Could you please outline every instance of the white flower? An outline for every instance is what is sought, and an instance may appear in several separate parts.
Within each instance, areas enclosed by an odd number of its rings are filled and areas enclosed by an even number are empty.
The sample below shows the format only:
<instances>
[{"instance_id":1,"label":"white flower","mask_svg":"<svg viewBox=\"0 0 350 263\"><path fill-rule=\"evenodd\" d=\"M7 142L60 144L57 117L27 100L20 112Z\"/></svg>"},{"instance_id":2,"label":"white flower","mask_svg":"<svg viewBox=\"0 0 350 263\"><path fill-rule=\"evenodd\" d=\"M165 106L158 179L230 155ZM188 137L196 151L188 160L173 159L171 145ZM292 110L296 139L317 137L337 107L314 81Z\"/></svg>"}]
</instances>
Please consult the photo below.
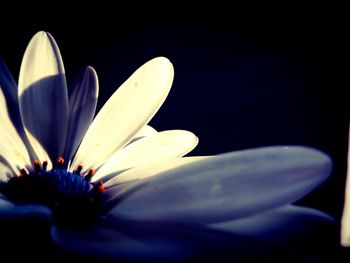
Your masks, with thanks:
<instances>
[{"instance_id":1,"label":"white flower","mask_svg":"<svg viewBox=\"0 0 350 263\"><path fill-rule=\"evenodd\" d=\"M142 66L127 80L117 90L94 118L98 92L98 81L96 73L92 67L88 66L68 99L64 68L58 47L50 34L40 31L31 40L24 55L20 71L18 88L4 64L1 63L0 88L0 178L1 182L0 216L21 216L29 214L39 214L50 218L52 210L55 225L52 230L52 238L63 247L93 255L102 255L115 258L135 258L177 255L174 234L184 235L192 238L203 233L216 233L215 229L223 229L246 236L262 236L272 229L290 224L290 218L307 218L329 220L327 216L315 210L285 205L298 200L325 180L331 172L331 161L326 155L314 149L297 146L282 147L276 146L240 151L205 157L183 157L197 145L198 138L189 131L177 130L158 132L147 124L160 107L169 92L173 78L173 67L167 58L160 57L153 59ZM181 223L186 230L169 228ZM80 223L90 230L79 231ZM197 225L200 231L196 228L187 229L188 224ZM166 240L168 234L173 237Z\"/></svg>"}]
</instances>

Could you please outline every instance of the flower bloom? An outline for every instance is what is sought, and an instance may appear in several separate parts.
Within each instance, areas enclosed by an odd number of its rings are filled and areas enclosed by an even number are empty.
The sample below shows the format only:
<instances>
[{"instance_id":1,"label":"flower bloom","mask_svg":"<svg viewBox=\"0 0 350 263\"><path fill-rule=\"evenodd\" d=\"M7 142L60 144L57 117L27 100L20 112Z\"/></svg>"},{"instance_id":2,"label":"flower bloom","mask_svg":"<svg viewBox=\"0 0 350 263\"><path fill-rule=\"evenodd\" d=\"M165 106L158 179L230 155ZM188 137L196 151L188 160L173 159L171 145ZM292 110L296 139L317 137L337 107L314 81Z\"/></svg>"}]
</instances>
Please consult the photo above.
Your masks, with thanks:
<instances>
[{"instance_id":1,"label":"flower bloom","mask_svg":"<svg viewBox=\"0 0 350 263\"><path fill-rule=\"evenodd\" d=\"M331 172L331 161L325 154L310 148L298 146L274 146L227 153L214 156L183 157L197 145L198 139L192 132L181 130L158 131L147 125L164 101L171 87L173 78L173 67L169 60L163 57L154 58L139 68L119 87L94 118L98 94L98 81L96 71L91 67L87 67L68 98L64 67L59 50L52 36L45 32L39 32L30 41L23 58L17 86L5 65L1 63L0 88L0 181L0 216L20 216L33 213L43 214L53 218L52 238L62 247L90 254L118 258L157 257L174 251L174 238L164 241L165 236L181 233L193 237L201 232L192 229L187 232L168 227L175 223L195 225L214 232L219 229L245 236L256 236L259 231L263 237L268 229L274 229L275 222L285 225L290 218L310 217L329 221L326 215L311 209L287 205L301 198L325 180Z\"/></svg>"}]
</instances>

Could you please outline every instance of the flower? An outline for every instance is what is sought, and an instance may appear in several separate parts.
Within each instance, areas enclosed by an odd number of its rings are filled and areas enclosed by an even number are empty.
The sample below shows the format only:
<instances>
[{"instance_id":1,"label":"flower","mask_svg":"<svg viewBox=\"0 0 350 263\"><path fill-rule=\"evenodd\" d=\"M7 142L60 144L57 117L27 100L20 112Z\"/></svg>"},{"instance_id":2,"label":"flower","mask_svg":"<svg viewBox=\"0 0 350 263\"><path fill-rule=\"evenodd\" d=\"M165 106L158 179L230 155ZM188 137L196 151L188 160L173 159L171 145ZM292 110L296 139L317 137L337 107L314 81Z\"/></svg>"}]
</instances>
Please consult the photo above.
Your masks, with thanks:
<instances>
[{"instance_id":1,"label":"flower","mask_svg":"<svg viewBox=\"0 0 350 263\"><path fill-rule=\"evenodd\" d=\"M341 221L341 245L346 247L350 247L350 126L349 129L348 151L347 176L346 183L345 196L343 213Z\"/></svg>"},{"instance_id":2,"label":"flower","mask_svg":"<svg viewBox=\"0 0 350 263\"><path fill-rule=\"evenodd\" d=\"M151 259L193 256L193 248L188 243L201 243L200 248L212 246L239 254L243 244L253 244L249 237L265 237L267 231L274 233L290 223L289 218L313 218L309 221L329 221L329 217L320 212L310 209L286 205L298 200L325 180L331 172L331 160L318 150L299 146L273 146L227 153L214 156L183 157L197 145L198 139L192 132L181 130L157 131L147 124L165 100L173 80L173 67L169 60L163 57L154 58L139 68L117 90L94 118L98 93L98 81L96 71L88 66L68 99L64 68L59 50L52 36L45 32L39 32L31 40L24 54L19 76L18 88L5 65L1 62L0 117L0 177L1 181L0 212L1 217L17 217L34 214L53 219L52 238L61 247L91 255L125 259ZM245 255L254 253L245 249Z\"/></svg>"}]
</instances>

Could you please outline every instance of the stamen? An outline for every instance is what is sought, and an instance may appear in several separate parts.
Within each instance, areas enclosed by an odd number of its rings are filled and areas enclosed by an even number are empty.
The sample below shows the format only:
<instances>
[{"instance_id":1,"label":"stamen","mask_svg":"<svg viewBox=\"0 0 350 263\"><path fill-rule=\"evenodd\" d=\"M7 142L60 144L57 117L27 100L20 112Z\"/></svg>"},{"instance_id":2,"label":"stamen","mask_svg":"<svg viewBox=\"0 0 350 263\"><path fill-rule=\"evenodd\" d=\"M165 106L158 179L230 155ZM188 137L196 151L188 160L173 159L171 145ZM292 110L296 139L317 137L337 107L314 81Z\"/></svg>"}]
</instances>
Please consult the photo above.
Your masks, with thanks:
<instances>
[{"instance_id":1,"label":"stamen","mask_svg":"<svg viewBox=\"0 0 350 263\"><path fill-rule=\"evenodd\" d=\"M20 175L18 176L26 176L27 175L27 171L25 169L21 169L20 171Z\"/></svg>"},{"instance_id":2,"label":"stamen","mask_svg":"<svg viewBox=\"0 0 350 263\"><path fill-rule=\"evenodd\" d=\"M62 169L63 168L64 160L62 157L58 157L56 160L56 163L57 169Z\"/></svg>"},{"instance_id":3,"label":"stamen","mask_svg":"<svg viewBox=\"0 0 350 263\"><path fill-rule=\"evenodd\" d=\"M45 161L43 163L43 168L42 168L45 172L47 169L47 167L48 163L49 162Z\"/></svg>"},{"instance_id":4,"label":"stamen","mask_svg":"<svg viewBox=\"0 0 350 263\"><path fill-rule=\"evenodd\" d=\"M80 165L78 167L74 172L75 174L80 175L83 167L84 166Z\"/></svg>"},{"instance_id":5,"label":"stamen","mask_svg":"<svg viewBox=\"0 0 350 263\"><path fill-rule=\"evenodd\" d=\"M85 181L90 182L93 175L94 175L95 171L94 169L90 169L88 173L85 177Z\"/></svg>"},{"instance_id":6,"label":"stamen","mask_svg":"<svg viewBox=\"0 0 350 263\"><path fill-rule=\"evenodd\" d=\"M40 174L39 173L41 169L40 161L39 160L35 160L34 163L34 170L36 174Z\"/></svg>"},{"instance_id":7,"label":"stamen","mask_svg":"<svg viewBox=\"0 0 350 263\"><path fill-rule=\"evenodd\" d=\"M97 190L100 194L101 193L105 191L104 183L101 181L100 180L97 184Z\"/></svg>"},{"instance_id":8,"label":"stamen","mask_svg":"<svg viewBox=\"0 0 350 263\"><path fill-rule=\"evenodd\" d=\"M29 202L40 203L48 205L52 208L56 218L59 223L68 225L75 224L81 224L81 219L94 220L99 213L103 211L104 207L102 202L101 195L106 189L102 181L96 182L90 182L95 173L95 169L90 169L87 173L83 173L83 166L79 165L74 172L69 172L64 165L64 159L60 156L54 163L54 168L47 171L48 161L41 162L34 159L33 166L29 173L26 169L21 169L18 176L14 175L5 183L0 185L0 192L15 202Z\"/></svg>"}]
</instances>

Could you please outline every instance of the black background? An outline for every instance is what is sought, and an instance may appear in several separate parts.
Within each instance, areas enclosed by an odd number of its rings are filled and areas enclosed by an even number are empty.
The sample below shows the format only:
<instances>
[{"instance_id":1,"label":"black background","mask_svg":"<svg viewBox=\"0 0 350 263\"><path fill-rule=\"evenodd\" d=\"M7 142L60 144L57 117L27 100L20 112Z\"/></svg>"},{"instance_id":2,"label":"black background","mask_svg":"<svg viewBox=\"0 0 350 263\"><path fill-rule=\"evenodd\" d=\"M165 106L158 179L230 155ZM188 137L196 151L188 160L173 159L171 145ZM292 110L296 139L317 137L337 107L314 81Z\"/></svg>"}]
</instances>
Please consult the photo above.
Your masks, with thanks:
<instances>
[{"instance_id":1,"label":"black background","mask_svg":"<svg viewBox=\"0 0 350 263\"><path fill-rule=\"evenodd\" d=\"M292 144L315 147L329 154L334 162L334 169L329 181L298 203L317 208L330 214L339 222L342 208L345 178L349 112L347 92L349 85L345 68L346 61L345 38L348 33L341 7L299 6L256 6L255 11L249 8L222 7L218 10L210 7L205 11L196 8L182 7L171 14L172 7L160 6L163 10L150 12L135 3L136 11L132 8L99 8L92 5L88 11L82 9L72 10L67 5L58 15L48 12L28 13L24 18L20 15L2 19L0 53L16 79L18 75L21 59L27 44L33 34L40 30L50 31L58 43L64 61L68 82L72 82L77 74L89 64L96 69L100 79L100 96L98 105L99 109L117 87L138 67L151 58L158 56L166 56L173 62L175 70L175 80L168 98L150 124L158 130L173 129L188 129L198 135L200 142L193 155L205 155L262 146Z\"/></svg>"}]
</instances>

